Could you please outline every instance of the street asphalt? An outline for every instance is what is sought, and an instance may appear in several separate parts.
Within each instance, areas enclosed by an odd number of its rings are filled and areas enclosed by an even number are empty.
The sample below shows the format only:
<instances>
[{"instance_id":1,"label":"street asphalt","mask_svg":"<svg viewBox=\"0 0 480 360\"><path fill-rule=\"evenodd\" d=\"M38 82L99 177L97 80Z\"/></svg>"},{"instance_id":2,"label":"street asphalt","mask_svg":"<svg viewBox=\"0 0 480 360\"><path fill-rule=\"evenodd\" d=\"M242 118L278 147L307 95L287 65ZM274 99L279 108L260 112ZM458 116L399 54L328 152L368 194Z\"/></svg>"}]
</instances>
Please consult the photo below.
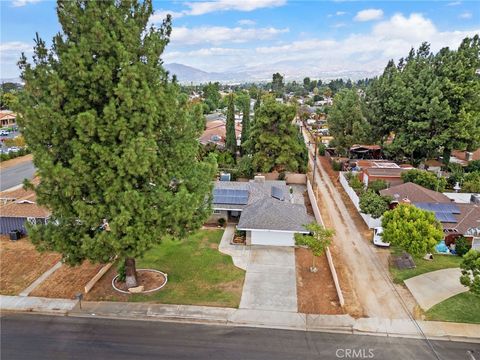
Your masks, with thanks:
<instances>
[{"instance_id":1,"label":"street asphalt","mask_svg":"<svg viewBox=\"0 0 480 360\"><path fill-rule=\"evenodd\" d=\"M25 178L31 179L35 172L35 168L32 161L26 161L10 167L9 168L0 170L0 192L15 186L21 184Z\"/></svg>"},{"instance_id":2,"label":"street asphalt","mask_svg":"<svg viewBox=\"0 0 480 360\"><path fill-rule=\"evenodd\" d=\"M212 325L197 325L159 322L66 317L41 315L4 313L1 317L1 358L5 360L12 359L197 359L263 359L293 359L374 359L401 360L405 359L480 360L480 345L457 342L437 341L431 342L439 357L437 358L425 341L411 339L358 335L351 335L238 327L227 327Z\"/></svg>"}]
</instances>

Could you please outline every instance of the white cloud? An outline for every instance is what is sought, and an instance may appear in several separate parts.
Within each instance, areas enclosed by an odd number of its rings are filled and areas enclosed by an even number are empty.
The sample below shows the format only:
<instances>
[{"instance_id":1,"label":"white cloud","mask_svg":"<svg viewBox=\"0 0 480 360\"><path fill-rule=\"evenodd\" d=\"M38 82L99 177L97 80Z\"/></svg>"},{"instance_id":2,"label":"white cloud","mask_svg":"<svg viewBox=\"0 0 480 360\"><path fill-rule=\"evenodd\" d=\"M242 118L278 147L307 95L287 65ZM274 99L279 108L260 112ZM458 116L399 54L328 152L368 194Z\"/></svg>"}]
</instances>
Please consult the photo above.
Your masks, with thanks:
<instances>
[{"instance_id":1,"label":"white cloud","mask_svg":"<svg viewBox=\"0 0 480 360\"><path fill-rule=\"evenodd\" d=\"M453 1L455 2L450 2L446 5L449 6L456 6L461 5L461 1Z\"/></svg>"},{"instance_id":2,"label":"white cloud","mask_svg":"<svg viewBox=\"0 0 480 360\"><path fill-rule=\"evenodd\" d=\"M37 3L41 1L42 0L13 0L12 2L12 6L15 7L21 7L25 6L30 3Z\"/></svg>"},{"instance_id":3,"label":"white cloud","mask_svg":"<svg viewBox=\"0 0 480 360\"><path fill-rule=\"evenodd\" d=\"M263 40L270 39L280 34L288 32L289 28L280 29L271 27L267 28L253 28L233 27L235 28L216 26L203 26L198 28L178 27L173 28L171 38L172 45L191 45L205 43L219 44L225 42L240 43L252 40Z\"/></svg>"},{"instance_id":4,"label":"white cloud","mask_svg":"<svg viewBox=\"0 0 480 360\"><path fill-rule=\"evenodd\" d=\"M184 16L196 16L221 11L236 11L249 12L257 9L279 7L285 5L287 1L285 0L217 0L215 1L187 2L183 4L189 8L179 12L164 10L160 10L155 12L151 19L154 23L162 20L166 14L171 14L173 18L178 18ZM24 0L17 0L20 1L26 1ZM33 1L31 0L25 0L28 1Z\"/></svg>"},{"instance_id":5,"label":"white cloud","mask_svg":"<svg viewBox=\"0 0 480 360\"><path fill-rule=\"evenodd\" d=\"M257 23L253 20L249 19L242 19L237 22L240 25L248 26L252 26L256 24Z\"/></svg>"},{"instance_id":6,"label":"white cloud","mask_svg":"<svg viewBox=\"0 0 480 360\"><path fill-rule=\"evenodd\" d=\"M379 9L367 9L365 10L359 11L354 18L354 20L363 22L365 21L369 21L381 19L383 16L383 10Z\"/></svg>"},{"instance_id":7,"label":"white cloud","mask_svg":"<svg viewBox=\"0 0 480 360\"><path fill-rule=\"evenodd\" d=\"M396 39L405 39L413 42L417 42L431 38L437 31L437 30L433 23L422 15L417 13L412 13L408 18L401 14L396 14L387 21L383 21L375 25L373 29L373 35L378 38L383 40Z\"/></svg>"},{"instance_id":8,"label":"white cloud","mask_svg":"<svg viewBox=\"0 0 480 360\"><path fill-rule=\"evenodd\" d=\"M13 42L8 42L0 43L0 78L6 78L13 77L17 76L18 72L17 62L20 58L22 51L28 56L33 52L33 46L34 45L22 42L17 41Z\"/></svg>"},{"instance_id":9,"label":"white cloud","mask_svg":"<svg viewBox=\"0 0 480 360\"><path fill-rule=\"evenodd\" d=\"M470 12L464 12L458 16L462 19L471 19L472 17L472 13Z\"/></svg>"},{"instance_id":10,"label":"white cloud","mask_svg":"<svg viewBox=\"0 0 480 360\"><path fill-rule=\"evenodd\" d=\"M337 11L336 14L338 16L342 16L348 14L346 12L342 11Z\"/></svg>"},{"instance_id":11,"label":"white cloud","mask_svg":"<svg viewBox=\"0 0 480 360\"><path fill-rule=\"evenodd\" d=\"M337 23L331 26L333 28L341 28L346 26L346 24L344 23Z\"/></svg>"}]
</instances>

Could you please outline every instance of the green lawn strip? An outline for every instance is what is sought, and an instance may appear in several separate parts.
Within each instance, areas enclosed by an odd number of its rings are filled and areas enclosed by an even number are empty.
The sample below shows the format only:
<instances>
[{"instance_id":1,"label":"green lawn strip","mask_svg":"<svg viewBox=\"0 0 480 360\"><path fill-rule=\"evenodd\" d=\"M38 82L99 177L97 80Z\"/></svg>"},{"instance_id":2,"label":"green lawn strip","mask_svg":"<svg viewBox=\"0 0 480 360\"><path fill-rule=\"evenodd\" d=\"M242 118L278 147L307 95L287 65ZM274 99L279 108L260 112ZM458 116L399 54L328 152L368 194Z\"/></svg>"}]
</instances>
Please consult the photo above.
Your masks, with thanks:
<instances>
[{"instance_id":1,"label":"green lawn strip","mask_svg":"<svg viewBox=\"0 0 480 360\"><path fill-rule=\"evenodd\" d=\"M392 275L394 282L399 283L403 283L403 281L409 278L429 272L449 268L454 268L459 267L462 260L462 258L458 256L450 255L444 255L434 254L434 259L429 261L430 260L425 260L421 257L414 257L414 261L417 267L412 269L407 269L401 270L392 265L390 267L390 271ZM400 252L396 249L392 249L392 256L400 254L398 253Z\"/></svg>"},{"instance_id":2,"label":"green lawn strip","mask_svg":"<svg viewBox=\"0 0 480 360\"><path fill-rule=\"evenodd\" d=\"M480 296L472 294L471 292L464 292L466 293L461 293L449 298L434 306L426 312L426 316L427 320L444 321L468 323L480 323Z\"/></svg>"},{"instance_id":3,"label":"green lawn strip","mask_svg":"<svg viewBox=\"0 0 480 360\"><path fill-rule=\"evenodd\" d=\"M168 273L168 282L165 288L156 293L143 295L133 295L129 301L151 301L175 304L200 305L235 307L239 305L245 272L234 266L231 257L220 253L217 248L224 230L201 230L182 241L174 240L166 240L146 253L144 257L137 262L137 268L152 268Z\"/></svg>"}]
</instances>

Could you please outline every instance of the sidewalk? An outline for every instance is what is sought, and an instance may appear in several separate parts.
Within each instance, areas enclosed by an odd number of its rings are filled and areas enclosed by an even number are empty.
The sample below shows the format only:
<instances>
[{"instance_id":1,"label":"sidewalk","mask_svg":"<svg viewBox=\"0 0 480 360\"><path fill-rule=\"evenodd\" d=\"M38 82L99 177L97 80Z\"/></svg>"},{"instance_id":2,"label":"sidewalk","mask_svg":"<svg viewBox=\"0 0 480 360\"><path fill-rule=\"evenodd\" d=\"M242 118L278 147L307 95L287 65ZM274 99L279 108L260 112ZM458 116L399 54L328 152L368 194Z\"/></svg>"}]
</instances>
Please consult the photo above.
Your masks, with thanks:
<instances>
[{"instance_id":1,"label":"sidewalk","mask_svg":"<svg viewBox=\"0 0 480 360\"><path fill-rule=\"evenodd\" d=\"M11 296L0 296L1 311L15 311L53 313L79 317L94 317L118 319L196 323L211 324L233 326L258 327L305 331L333 332L340 333L415 338L423 338L415 324L408 320L398 319L363 318L355 319L347 315L318 315L289 312L196 306L117 302L82 302L82 310L77 301L72 300ZM480 325L439 322L418 321L417 323L428 338L434 340L444 340L480 343Z\"/></svg>"}]
</instances>

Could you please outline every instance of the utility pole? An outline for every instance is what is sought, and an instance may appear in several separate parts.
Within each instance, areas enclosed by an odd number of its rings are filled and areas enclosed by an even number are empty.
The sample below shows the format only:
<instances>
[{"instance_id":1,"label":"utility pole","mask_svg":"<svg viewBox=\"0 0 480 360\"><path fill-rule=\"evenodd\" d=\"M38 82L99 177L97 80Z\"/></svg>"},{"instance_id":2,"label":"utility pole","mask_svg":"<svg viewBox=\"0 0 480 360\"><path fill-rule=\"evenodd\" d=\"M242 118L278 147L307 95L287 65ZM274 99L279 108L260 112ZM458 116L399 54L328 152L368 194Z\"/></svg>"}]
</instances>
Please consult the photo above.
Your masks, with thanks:
<instances>
[{"instance_id":1,"label":"utility pole","mask_svg":"<svg viewBox=\"0 0 480 360\"><path fill-rule=\"evenodd\" d=\"M314 149L314 159L313 176L313 190L315 187L315 180L317 164L317 140L315 136L314 140L315 144Z\"/></svg>"}]
</instances>

